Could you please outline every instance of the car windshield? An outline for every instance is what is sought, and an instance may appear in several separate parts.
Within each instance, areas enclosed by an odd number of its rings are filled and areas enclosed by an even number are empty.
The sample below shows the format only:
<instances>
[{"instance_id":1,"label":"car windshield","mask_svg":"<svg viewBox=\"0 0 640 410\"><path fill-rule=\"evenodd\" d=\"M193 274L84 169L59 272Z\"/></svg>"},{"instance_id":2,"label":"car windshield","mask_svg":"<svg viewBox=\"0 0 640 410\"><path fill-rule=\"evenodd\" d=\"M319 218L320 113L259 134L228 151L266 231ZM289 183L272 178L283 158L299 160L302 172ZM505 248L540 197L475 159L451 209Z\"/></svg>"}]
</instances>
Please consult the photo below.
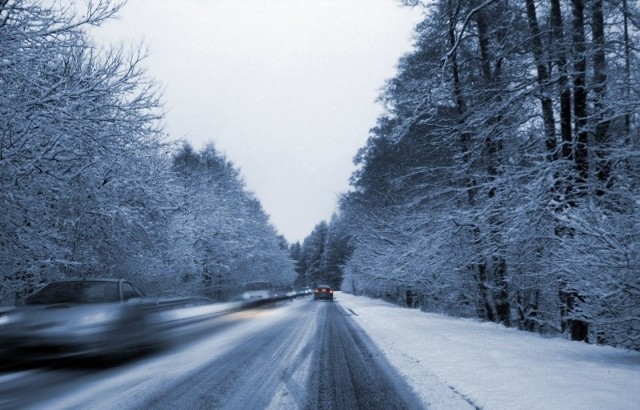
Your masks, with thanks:
<instances>
[{"instance_id":1,"label":"car windshield","mask_svg":"<svg viewBox=\"0 0 640 410\"><path fill-rule=\"evenodd\" d=\"M78 281L76 282L61 282L48 284L40 291L25 301L26 305L33 305L63 303L102 303L115 302L119 301L118 282L92 281Z\"/></svg>"},{"instance_id":2,"label":"car windshield","mask_svg":"<svg viewBox=\"0 0 640 410\"><path fill-rule=\"evenodd\" d=\"M271 289L272 287L270 283L265 281L262 281L258 282L252 282L248 283L244 286L244 290L246 291L257 290L264 290Z\"/></svg>"}]
</instances>

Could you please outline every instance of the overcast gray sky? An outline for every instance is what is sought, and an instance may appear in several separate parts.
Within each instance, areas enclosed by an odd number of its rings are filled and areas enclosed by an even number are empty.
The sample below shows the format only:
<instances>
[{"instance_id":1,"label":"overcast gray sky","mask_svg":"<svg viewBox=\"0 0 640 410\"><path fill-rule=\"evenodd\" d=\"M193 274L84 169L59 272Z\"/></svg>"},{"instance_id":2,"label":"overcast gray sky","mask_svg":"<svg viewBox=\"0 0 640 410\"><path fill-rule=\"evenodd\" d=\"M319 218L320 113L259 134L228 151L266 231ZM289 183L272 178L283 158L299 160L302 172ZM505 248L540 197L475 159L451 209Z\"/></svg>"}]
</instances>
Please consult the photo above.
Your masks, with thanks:
<instances>
[{"instance_id":1,"label":"overcast gray sky","mask_svg":"<svg viewBox=\"0 0 640 410\"><path fill-rule=\"evenodd\" d=\"M339 194L349 189L348 180L354 169L352 158L364 144L382 108L374 102L385 80L394 76L397 59L411 48L413 29L421 17L422 9L403 7L393 0L130 0L122 11L120 20L107 23L98 32L98 37L113 42L144 42L149 51L148 73L163 86L167 129L172 139L185 138L198 150L210 141L239 168L249 190L254 192L277 229L291 242L302 241L321 220L329 220L336 207Z\"/></svg>"}]
</instances>

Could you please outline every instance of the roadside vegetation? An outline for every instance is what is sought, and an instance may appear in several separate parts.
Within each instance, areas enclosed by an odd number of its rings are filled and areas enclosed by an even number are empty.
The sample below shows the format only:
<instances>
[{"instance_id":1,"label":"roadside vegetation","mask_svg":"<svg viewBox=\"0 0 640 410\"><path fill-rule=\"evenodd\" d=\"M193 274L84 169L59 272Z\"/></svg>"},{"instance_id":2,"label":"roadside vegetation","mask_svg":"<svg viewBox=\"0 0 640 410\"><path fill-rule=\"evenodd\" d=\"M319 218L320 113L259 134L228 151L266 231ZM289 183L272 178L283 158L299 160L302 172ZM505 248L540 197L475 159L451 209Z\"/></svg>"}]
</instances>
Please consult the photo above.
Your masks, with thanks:
<instances>
[{"instance_id":1,"label":"roadside vegetation","mask_svg":"<svg viewBox=\"0 0 640 410\"><path fill-rule=\"evenodd\" d=\"M123 47L102 48L93 43L88 31L115 17L125 3L107 0L88 2L52 2L48 5L34 0L0 0L0 189L0 304L10 304L30 293L41 284L53 280L82 277L121 277L129 279L151 294L192 294L222 299L239 289L243 282L263 277L277 283L291 283L295 275L284 239L275 231L258 201L247 191L237 169L210 145L197 152L186 143L172 142L163 129L163 111L158 86L147 76L141 66L145 51Z\"/></svg>"},{"instance_id":2,"label":"roadside vegetation","mask_svg":"<svg viewBox=\"0 0 640 410\"><path fill-rule=\"evenodd\" d=\"M481 1L443 0L425 4L425 20L416 27L414 49L399 61L397 75L386 83L379 98L386 109L371 130L369 140L354 159L359 168L352 176L353 191L343 194L338 215L323 228L333 239L314 249L348 255L339 264L343 291L366 294L431 311L481 319L535 332L561 334L576 340L640 349L640 146L638 122L640 83L637 48L640 16L637 3L624 0Z\"/></svg>"}]
</instances>

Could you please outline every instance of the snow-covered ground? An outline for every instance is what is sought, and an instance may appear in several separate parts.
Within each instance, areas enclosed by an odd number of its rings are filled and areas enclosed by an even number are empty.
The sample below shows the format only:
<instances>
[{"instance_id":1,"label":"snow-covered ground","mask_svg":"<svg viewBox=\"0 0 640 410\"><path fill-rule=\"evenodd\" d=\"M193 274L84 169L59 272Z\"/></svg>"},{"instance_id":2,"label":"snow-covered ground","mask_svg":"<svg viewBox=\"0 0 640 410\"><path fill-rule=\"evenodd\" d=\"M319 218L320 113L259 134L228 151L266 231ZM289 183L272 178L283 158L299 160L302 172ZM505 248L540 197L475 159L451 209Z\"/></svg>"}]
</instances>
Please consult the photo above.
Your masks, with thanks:
<instances>
[{"instance_id":1,"label":"snow-covered ground","mask_svg":"<svg viewBox=\"0 0 640 410\"><path fill-rule=\"evenodd\" d=\"M453 318L400 307L378 300L336 292L336 300L364 330L430 409L452 409L473 406L485 409L640 409L640 353L537 335L475 320Z\"/></svg>"}]
</instances>

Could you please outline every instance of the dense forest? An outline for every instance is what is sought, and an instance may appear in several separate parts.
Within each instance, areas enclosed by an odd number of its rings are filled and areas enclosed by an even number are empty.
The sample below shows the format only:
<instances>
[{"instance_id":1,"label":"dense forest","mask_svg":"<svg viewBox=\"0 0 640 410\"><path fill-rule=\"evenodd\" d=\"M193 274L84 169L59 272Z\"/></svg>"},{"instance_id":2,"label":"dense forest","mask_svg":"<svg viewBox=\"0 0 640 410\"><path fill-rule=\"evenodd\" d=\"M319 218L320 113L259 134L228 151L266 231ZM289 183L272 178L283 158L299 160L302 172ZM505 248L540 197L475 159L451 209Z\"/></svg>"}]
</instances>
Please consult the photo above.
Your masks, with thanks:
<instances>
[{"instance_id":1,"label":"dense forest","mask_svg":"<svg viewBox=\"0 0 640 410\"><path fill-rule=\"evenodd\" d=\"M132 279L151 294L199 294L223 300L249 279L268 279L277 284L311 285L323 282L355 294L364 294L448 315L477 318L533 332L567 335L570 339L640 349L640 80L639 76L640 12L637 2L625 0L467 0L403 1L407 5L425 8L425 20L416 27L414 49L399 60L397 75L384 85L379 99L385 109L355 159L357 168L332 220L320 222L303 242L290 245L273 227L257 199L246 188L236 167L211 145L199 151L183 142L172 142L163 129L163 109L158 88L141 67L145 52L137 48L98 48L87 32L117 14L124 3L98 0L84 6L43 5L35 0L0 0L0 304L9 304L31 292L43 282L71 277L114 276Z\"/></svg>"},{"instance_id":2,"label":"dense forest","mask_svg":"<svg viewBox=\"0 0 640 410\"><path fill-rule=\"evenodd\" d=\"M61 2L46 6L35 0L16 1L0 0L0 299L0 304L9 304L33 291L41 283L58 279L96 276L129 278L151 294L196 294L222 299L237 291L244 281L267 278L277 284L291 283L296 276L286 242L274 229L256 198L247 191L237 169L210 145L198 152L185 143L170 143L162 128L163 112L157 85L148 78L141 66L145 54L139 49L99 48L87 33L116 15L124 3L106 0L83 3Z\"/></svg>"},{"instance_id":3,"label":"dense forest","mask_svg":"<svg viewBox=\"0 0 640 410\"><path fill-rule=\"evenodd\" d=\"M637 2L624 0L551 0L547 1L465 0L439 0L425 3L425 20L416 27L414 49L399 60L397 75L386 83L379 98L386 109L370 132L369 140L356 156L357 171L352 176L353 191L343 194L338 213L329 224L319 225L306 242L315 243L323 236L327 241L315 250L345 257L338 264L342 289L451 315L477 318L535 332L565 335L571 339L640 349L640 147L638 109L640 104L639 49L640 12ZM319 257L316 264L332 259ZM315 266L307 262L311 274Z\"/></svg>"}]
</instances>

